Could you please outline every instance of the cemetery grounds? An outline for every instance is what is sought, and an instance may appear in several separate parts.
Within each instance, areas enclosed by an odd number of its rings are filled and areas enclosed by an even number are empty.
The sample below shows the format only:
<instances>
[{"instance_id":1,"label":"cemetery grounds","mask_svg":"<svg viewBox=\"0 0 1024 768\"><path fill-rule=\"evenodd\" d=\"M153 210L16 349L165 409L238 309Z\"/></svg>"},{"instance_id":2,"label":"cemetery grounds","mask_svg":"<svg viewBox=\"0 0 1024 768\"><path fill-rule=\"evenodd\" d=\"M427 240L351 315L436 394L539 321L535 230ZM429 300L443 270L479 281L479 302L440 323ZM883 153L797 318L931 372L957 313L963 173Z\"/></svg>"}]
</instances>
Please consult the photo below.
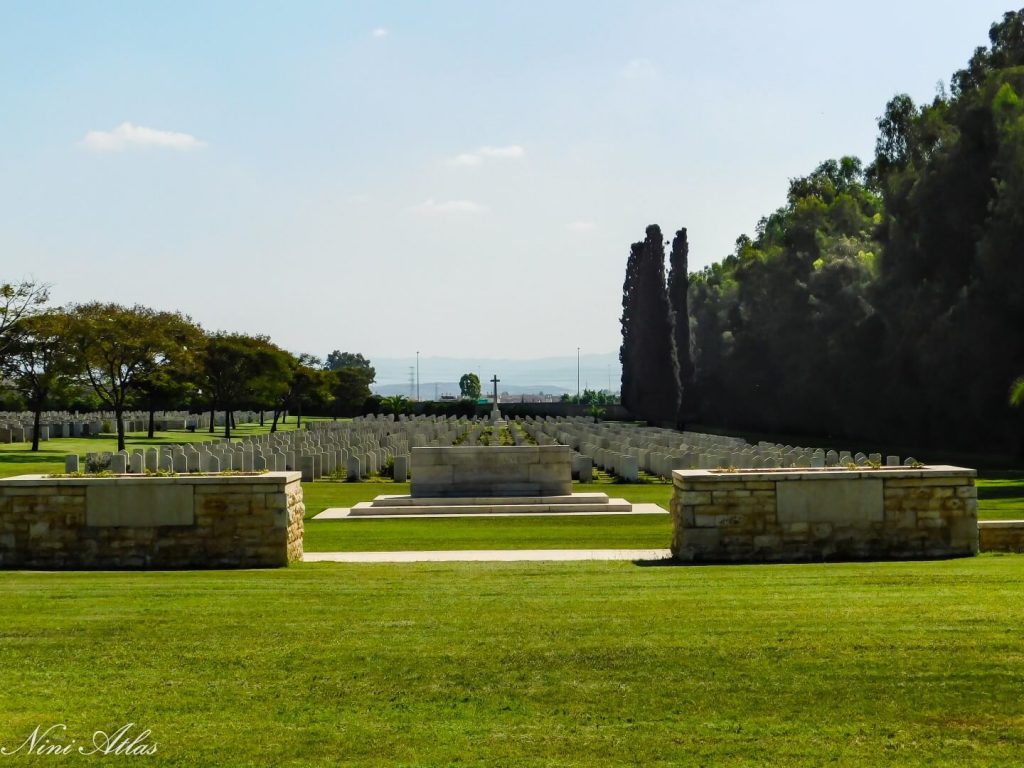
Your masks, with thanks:
<instances>
[{"instance_id":1,"label":"cemetery grounds","mask_svg":"<svg viewBox=\"0 0 1024 768\"><path fill-rule=\"evenodd\" d=\"M0 573L0 747L14 749L39 725L66 724L68 737L83 739L133 723L158 750L143 760L155 765L820 765L1019 765L1024 744L1023 555L983 556L948 561L765 566L681 567L632 562L353 564L305 564L269 571ZM668 516L541 518L311 521L320 510L407 490L402 484L319 482L306 485L306 551L561 548L651 548L669 545ZM0 475L61 471L65 453L113 449L113 439L52 439L36 456L16 445L0 450ZM1024 475L991 471L979 478L979 519L1024 518ZM577 487L667 506L671 485L619 483ZM93 764L99 756L0 757L0 764ZM207 439L206 433L159 433L155 444ZM153 444L132 434L128 450ZM242 424L238 435L257 434L260 428Z\"/></svg>"}]
</instances>

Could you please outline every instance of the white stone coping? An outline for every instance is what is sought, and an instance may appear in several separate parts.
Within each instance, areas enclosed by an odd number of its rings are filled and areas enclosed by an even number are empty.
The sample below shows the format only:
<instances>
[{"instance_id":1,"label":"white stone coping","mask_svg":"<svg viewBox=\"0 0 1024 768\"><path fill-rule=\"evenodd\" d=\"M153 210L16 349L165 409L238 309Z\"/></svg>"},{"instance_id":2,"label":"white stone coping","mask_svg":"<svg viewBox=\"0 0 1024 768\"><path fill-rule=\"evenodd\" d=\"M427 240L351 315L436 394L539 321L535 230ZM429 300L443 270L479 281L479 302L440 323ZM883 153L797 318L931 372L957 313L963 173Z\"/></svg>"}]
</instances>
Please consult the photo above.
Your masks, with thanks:
<instances>
[{"instance_id":1,"label":"white stone coping","mask_svg":"<svg viewBox=\"0 0 1024 768\"><path fill-rule=\"evenodd\" d=\"M133 485L141 484L152 485L252 485L256 484L279 485L301 480L301 472L293 471L271 471L262 473L225 475L213 474L183 473L173 476L149 476L134 474L119 475L111 477L51 477L41 474L29 474L0 479L0 487L41 487L58 485L67 486Z\"/></svg>"},{"instance_id":2,"label":"white stone coping","mask_svg":"<svg viewBox=\"0 0 1024 768\"><path fill-rule=\"evenodd\" d=\"M384 506L426 506L493 505L528 504L562 505L608 503L610 499L606 493L589 492L566 495L528 496L436 497L415 497L410 494L396 495L379 495L372 500L374 504Z\"/></svg>"},{"instance_id":3,"label":"white stone coping","mask_svg":"<svg viewBox=\"0 0 1024 768\"><path fill-rule=\"evenodd\" d=\"M1024 520L979 520L978 523L979 528L1003 529L1024 529Z\"/></svg>"},{"instance_id":4,"label":"white stone coping","mask_svg":"<svg viewBox=\"0 0 1024 768\"><path fill-rule=\"evenodd\" d=\"M823 468L788 468L742 469L734 471L717 471L704 469L672 470L673 481L727 482L811 480L890 479L919 479L943 477L977 477L977 469L945 465L928 465L920 468L900 467L883 467L876 469L858 468L854 470L843 467Z\"/></svg>"}]
</instances>

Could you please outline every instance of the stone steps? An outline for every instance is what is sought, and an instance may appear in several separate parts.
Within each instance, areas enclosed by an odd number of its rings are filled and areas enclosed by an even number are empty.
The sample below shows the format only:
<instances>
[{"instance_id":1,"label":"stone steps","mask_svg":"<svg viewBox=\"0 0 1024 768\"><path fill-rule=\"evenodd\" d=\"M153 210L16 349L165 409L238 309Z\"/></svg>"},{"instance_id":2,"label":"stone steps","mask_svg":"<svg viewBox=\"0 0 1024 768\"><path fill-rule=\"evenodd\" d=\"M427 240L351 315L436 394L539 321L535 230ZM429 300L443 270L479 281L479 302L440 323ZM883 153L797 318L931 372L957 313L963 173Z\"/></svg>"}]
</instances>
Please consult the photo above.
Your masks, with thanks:
<instances>
[{"instance_id":1,"label":"stone steps","mask_svg":"<svg viewBox=\"0 0 1024 768\"><path fill-rule=\"evenodd\" d=\"M360 502L350 509L348 517L440 515L522 514L599 513L615 514L632 511L632 504L624 499L609 499L605 494L579 494L588 498L580 499L572 497L532 497L520 498L514 497L479 499L420 499L409 497L390 497L392 501L404 502L387 504L387 497L380 497L370 502ZM592 497L603 497L602 501ZM428 504L420 504L424 501L432 502Z\"/></svg>"}]
</instances>

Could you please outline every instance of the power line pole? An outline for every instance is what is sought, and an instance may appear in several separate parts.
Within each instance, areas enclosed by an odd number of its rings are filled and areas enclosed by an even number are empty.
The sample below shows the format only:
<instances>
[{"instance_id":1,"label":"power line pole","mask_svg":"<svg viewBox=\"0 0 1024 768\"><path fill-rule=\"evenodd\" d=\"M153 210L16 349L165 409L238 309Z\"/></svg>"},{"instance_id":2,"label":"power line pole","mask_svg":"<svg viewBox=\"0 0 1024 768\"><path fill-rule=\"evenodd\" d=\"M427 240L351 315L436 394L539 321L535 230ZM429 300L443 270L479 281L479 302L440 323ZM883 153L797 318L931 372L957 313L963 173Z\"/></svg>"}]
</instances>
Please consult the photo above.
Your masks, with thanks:
<instances>
[{"instance_id":1,"label":"power line pole","mask_svg":"<svg viewBox=\"0 0 1024 768\"><path fill-rule=\"evenodd\" d=\"M420 399L420 385L419 362L419 357L420 353L417 349L416 354L416 400L419 401Z\"/></svg>"}]
</instances>

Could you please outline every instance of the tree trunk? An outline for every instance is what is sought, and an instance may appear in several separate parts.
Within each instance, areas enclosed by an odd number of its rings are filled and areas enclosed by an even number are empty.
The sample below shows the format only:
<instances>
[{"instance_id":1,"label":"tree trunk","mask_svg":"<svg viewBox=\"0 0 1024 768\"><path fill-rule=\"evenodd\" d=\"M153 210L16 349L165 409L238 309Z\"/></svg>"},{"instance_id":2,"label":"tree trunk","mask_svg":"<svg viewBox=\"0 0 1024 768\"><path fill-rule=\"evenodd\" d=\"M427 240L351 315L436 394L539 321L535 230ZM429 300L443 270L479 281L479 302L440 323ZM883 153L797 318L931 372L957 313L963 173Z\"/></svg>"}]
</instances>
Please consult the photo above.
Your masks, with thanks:
<instances>
[{"instance_id":1,"label":"tree trunk","mask_svg":"<svg viewBox=\"0 0 1024 768\"><path fill-rule=\"evenodd\" d=\"M39 448L39 436L41 417L42 403L42 399L37 401L34 410L34 421L32 445L31 450L34 452L38 452Z\"/></svg>"},{"instance_id":2,"label":"tree trunk","mask_svg":"<svg viewBox=\"0 0 1024 768\"><path fill-rule=\"evenodd\" d=\"M262 428L264 425L264 411L261 407L260 414L260 427Z\"/></svg>"},{"instance_id":3,"label":"tree trunk","mask_svg":"<svg viewBox=\"0 0 1024 768\"><path fill-rule=\"evenodd\" d=\"M125 434L123 414L123 404L118 403L115 407L116 425L118 447L117 449L119 452L125 449Z\"/></svg>"},{"instance_id":4,"label":"tree trunk","mask_svg":"<svg viewBox=\"0 0 1024 768\"><path fill-rule=\"evenodd\" d=\"M212 434L215 432L215 403L211 403L210 412L210 416L209 433Z\"/></svg>"},{"instance_id":5,"label":"tree trunk","mask_svg":"<svg viewBox=\"0 0 1024 768\"><path fill-rule=\"evenodd\" d=\"M237 429L237 424L235 420L234 413L233 409L227 412L226 416L226 420L230 421L232 428Z\"/></svg>"},{"instance_id":6,"label":"tree trunk","mask_svg":"<svg viewBox=\"0 0 1024 768\"><path fill-rule=\"evenodd\" d=\"M230 440L231 436L231 428L232 424L230 404L226 404L226 408L225 429L224 435L225 439Z\"/></svg>"},{"instance_id":7,"label":"tree trunk","mask_svg":"<svg viewBox=\"0 0 1024 768\"><path fill-rule=\"evenodd\" d=\"M272 433L276 433L277 429L277 424L280 411L278 409L274 409L273 414L273 419L270 431Z\"/></svg>"},{"instance_id":8,"label":"tree trunk","mask_svg":"<svg viewBox=\"0 0 1024 768\"><path fill-rule=\"evenodd\" d=\"M155 405L151 397L149 404L149 415L147 436L150 440L154 439L155 429Z\"/></svg>"},{"instance_id":9,"label":"tree trunk","mask_svg":"<svg viewBox=\"0 0 1024 768\"><path fill-rule=\"evenodd\" d=\"M301 430L302 409L301 405L301 401L297 403L297 407L296 416L297 414L296 429Z\"/></svg>"}]
</instances>

